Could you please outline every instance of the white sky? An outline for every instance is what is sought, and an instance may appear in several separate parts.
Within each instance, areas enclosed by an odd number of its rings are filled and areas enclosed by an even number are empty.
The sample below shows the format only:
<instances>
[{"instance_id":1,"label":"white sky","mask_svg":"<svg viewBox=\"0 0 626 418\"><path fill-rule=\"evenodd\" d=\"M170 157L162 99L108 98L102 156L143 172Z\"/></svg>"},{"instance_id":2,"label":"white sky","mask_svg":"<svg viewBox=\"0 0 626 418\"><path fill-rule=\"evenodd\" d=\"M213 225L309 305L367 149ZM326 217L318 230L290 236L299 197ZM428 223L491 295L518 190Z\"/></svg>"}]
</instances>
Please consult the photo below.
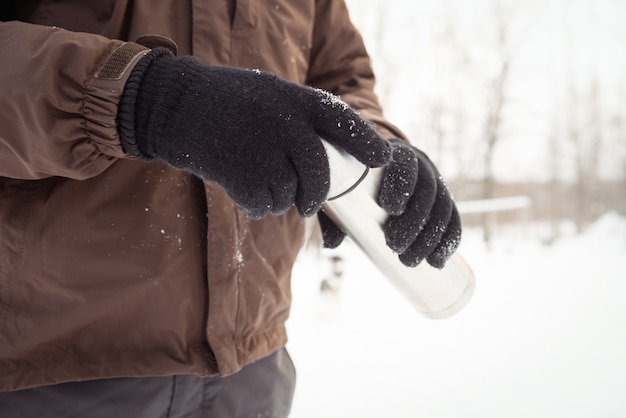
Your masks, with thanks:
<instances>
[{"instance_id":1,"label":"white sky","mask_svg":"<svg viewBox=\"0 0 626 418\"><path fill-rule=\"evenodd\" d=\"M453 109L459 109L465 119L461 127L454 128L454 121L447 121L449 131L458 131L452 145L457 150L465 145L464 162L473 175L480 174L481 164L478 158L485 118L485 105L490 84L498 70L495 5L500 4L503 16L509 16L509 41L506 45L512 60L502 132L502 141L497 149L494 167L498 177L505 179L545 178L555 165L559 168L559 176L570 179L573 172L572 160L576 150L568 145L565 136L571 125L567 123L572 101L567 86L576 85L578 123L583 130L588 128L592 107L599 109L604 142L601 152L602 176L623 177L626 157L625 111L626 93L626 24L626 0L510 0L497 2L493 0L450 0L436 2L421 0L347 0L353 20L362 33L372 56L379 80L379 90L388 117L402 128L415 144L432 154L436 151L429 126L434 102L444 103L443 114L453 119ZM559 156L551 155L547 139L556 132L561 138L561 150ZM454 175L459 163L448 154L443 160L443 170ZM598 87L598 106L592 106L591 90L594 79ZM587 142L583 150L588 151L592 136L583 134ZM614 123L619 116L623 119L621 128Z\"/></svg>"}]
</instances>

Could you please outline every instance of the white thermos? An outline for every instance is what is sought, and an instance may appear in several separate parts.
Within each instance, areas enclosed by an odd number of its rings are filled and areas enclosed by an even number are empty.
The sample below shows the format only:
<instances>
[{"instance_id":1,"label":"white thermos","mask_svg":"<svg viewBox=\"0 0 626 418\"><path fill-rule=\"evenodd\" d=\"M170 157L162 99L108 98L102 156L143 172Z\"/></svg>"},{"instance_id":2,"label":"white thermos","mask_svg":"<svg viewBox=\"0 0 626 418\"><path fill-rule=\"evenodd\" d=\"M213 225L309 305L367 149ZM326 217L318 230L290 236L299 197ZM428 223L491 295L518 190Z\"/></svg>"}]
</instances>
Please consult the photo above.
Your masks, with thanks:
<instances>
[{"instance_id":1,"label":"white thermos","mask_svg":"<svg viewBox=\"0 0 626 418\"><path fill-rule=\"evenodd\" d=\"M382 227L388 215L377 203L377 194L381 184L382 168L369 169L348 154L339 150L322 140L326 149L330 166L330 189L329 198L323 207L324 212L339 226L340 226L381 272L419 312L429 318L439 319L448 317L460 311L469 302L475 287L475 278L473 272L458 251L452 255L444 268L440 270L432 267L424 261L418 267L408 267L401 263L397 255L386 244Z\"/></svg>"}]
</instances>

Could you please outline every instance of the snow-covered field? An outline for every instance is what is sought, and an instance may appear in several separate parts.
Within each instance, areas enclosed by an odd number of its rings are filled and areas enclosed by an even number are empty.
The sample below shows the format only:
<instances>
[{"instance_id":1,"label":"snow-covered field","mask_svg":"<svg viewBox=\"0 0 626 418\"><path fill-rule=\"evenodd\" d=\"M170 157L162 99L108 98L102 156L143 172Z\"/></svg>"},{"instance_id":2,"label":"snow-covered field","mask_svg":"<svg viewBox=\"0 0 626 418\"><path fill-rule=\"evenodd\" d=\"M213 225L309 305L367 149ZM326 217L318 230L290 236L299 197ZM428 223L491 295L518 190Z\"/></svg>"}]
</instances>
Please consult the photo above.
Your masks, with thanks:
<instances>
[{"instance_id":1,"label":"snow-covered field","mask_svg":"<svg viewBox=\"0 0 626 418\"><path fill-rule=\"evenodd\" d=\"M448 319L432 320L420 316L349 242L337 250L347 258L339 292L335 295L319 293L320 280L328 275L328 263L317 259L313 252L303 252L295 268L293 312L288 324L290 335L289 348L299 373L291 418L387 418L419 417L464 418L543 418L611 418L626 417L626 218L610 213L600 218L584 235L571 235L550 246L541 245L530 233L519 232L513 237L499 239L490 251L483 245L478 231L465 231L461 252L472 265L477 277L477 287L473 299L463 311Z\"/></svg>"}]
</instances>

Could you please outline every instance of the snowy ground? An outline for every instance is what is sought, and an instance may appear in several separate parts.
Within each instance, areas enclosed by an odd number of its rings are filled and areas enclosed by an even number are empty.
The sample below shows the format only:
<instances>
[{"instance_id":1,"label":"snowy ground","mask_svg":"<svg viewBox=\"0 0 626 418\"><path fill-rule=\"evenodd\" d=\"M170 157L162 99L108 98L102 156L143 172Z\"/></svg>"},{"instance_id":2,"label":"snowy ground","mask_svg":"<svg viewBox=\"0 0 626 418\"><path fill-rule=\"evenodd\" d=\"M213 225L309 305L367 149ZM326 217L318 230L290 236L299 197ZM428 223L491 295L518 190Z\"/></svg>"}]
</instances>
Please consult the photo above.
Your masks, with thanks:
<instances>
[{"instance_id":1,"label":"snowy ground","mask_svg":"<svg viewBox=\"0 0 626 418\"><path fill-rule=\"evenodd\" d=\"M626 417L626 222L626 218L607 213L583 235L568 237L547 248L521 232L513 239L499 239L491 251L486 250L477 231L466 231L461 249L477 275L477 290L469 305L459 314L444 320L426 319L417 314L352 246L345 242L340 249L347 258L339 294L333 297L319 293L320 279L327 276L327 265L318 261L312 253L303 253L296 266L294 282L294 308L289 322L290 342L288 346L298 370L298 382L291 418L407 417L446 418L582 417L613 418Z\"/></svg>"}]
</instances>

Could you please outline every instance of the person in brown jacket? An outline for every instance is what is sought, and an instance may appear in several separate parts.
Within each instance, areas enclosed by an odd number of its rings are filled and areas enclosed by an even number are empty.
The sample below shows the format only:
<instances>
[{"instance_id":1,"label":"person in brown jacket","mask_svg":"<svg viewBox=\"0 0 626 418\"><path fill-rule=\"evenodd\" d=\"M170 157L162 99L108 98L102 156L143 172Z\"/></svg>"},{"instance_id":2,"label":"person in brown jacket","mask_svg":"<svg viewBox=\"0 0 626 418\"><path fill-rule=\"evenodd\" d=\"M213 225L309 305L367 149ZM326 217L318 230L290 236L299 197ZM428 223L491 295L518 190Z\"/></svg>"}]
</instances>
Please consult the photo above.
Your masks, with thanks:
<instances>
[{"instance_id":1,"label":"person in brown jacket","mask_svg":"<svg viewBox=\"0 0 626 418\"><path fill-rule=\"evenodd\" d=\"M320 138L347 151L369 167L386 166L379 203L391 214L385 229L387 243L407 266L424 261L441 268L459 243L461 228L457 210L434 165L385 119L373 90L374 79L367 52L342 0L278 0L268 5L257 0L152 1L144 0L4 1L0 7L0 293L0 416L93 417L128 416L287 417L294 389L295 371L286 351L285 322L290 311L290 272L303 240L303 218L318 214L327 246L337 246L345 235L320 210L328 192L329 166Z\"/></svg>"}]
</instances>

